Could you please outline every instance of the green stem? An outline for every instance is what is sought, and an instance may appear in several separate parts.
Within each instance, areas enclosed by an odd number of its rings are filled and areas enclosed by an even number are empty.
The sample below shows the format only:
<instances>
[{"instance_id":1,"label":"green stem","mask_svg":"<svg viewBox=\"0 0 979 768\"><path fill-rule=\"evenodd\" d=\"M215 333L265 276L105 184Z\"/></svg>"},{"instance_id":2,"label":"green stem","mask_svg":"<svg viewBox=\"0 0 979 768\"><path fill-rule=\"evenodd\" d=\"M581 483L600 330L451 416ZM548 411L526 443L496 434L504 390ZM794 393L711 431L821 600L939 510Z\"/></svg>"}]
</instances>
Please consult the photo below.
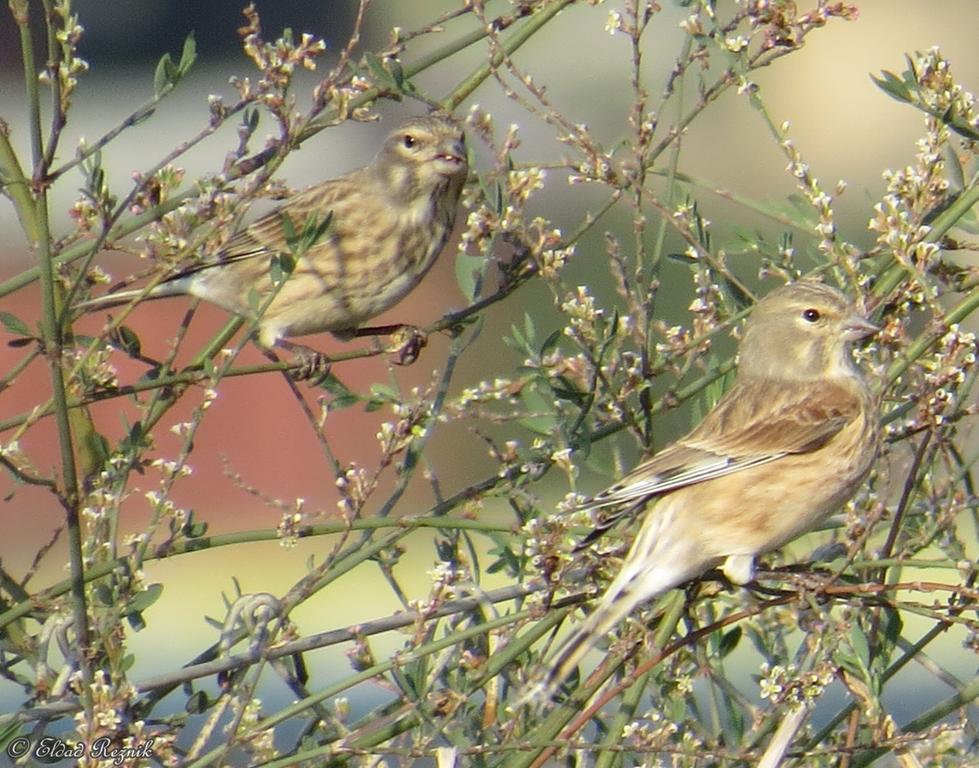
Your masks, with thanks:
<instances>
[{"instance_id":1,"label":"green stem","mask_svg":"<svg viewBox=\"0 0 979 768\"><path fill-rule=\"evenodd\" d=\"M524 23L503 42L501 47L494 51L487 61L480 65L453 90L442 102L443 107L452 111L477 89L507 57L511 55L539 31L561 11L576 0L554 0Z\"/></svg>"},{"instance_id":2,"label":"green stem","mask_svg":"<svg viewBox=\"0 0 979 768\"><path fill-rule=\"evenodd\" d=\"M889 386L893 384L910 368L913 363L921 357L947 333L943 329L938 331L924 332L913 341L902 355L892 363L886 375L885 380ZM979 289L969 294L957 305L944 316L944 325L950 326L961 322L979 308Z\"/></svg>"},{"instance_id":3,"label":"green stem","mask_svg":"<svg viewBox=\"0 0 979 768\"><path fill-rule=\"evenodd\" d=\"M649 671L642 675L633 686L626 690L623 694L619 709L611 721L603 739L600 750L595 763L595 768L613 768L616 762L621 762L622 756L620 752L615 751L615 747L621 744L621 734L624 727L633 720L649 678L653 672Z\"/></svg>"},{"instance_id":4,"label":"green stem","mask_svg":"<svg viewBox=\"0 0 979 768\"><path fill-rule=\"evenodd\" d=\"M39 230L29 183L24 174L17 156L10 142L10 132L9 125L0 119L0 183L3 193L9 196L13 204L22 228L30 242L39 240Z\"/></svg>"},{"instance_id":5,"label":"green stem","mask_svg":"<svg viewBox=\"0 0 979 768\"><path fill-rule=\"evenodd\" d=\"M961 218L971 210L979 201L979 182L975 182L962 191L956 200L937 216L932 222L928 234L924 239L928 242L937 242L947 234L949 230L957 224Z\"/></svg>"},{"instance_id":6,"label":"green stem","mask_svg":"<svg viewBox=\"0 0 979 768\"><path fill-rule=\"evenodd\" d=\"M188 191L174 197L155 207L134 215L118 223L111 228L105 240L112 242L127 236L158 220L164 215L176 209L197 191ZM40 276L40 267L32 267L0 284L0 299L36 281ZM53 260L54 266L61 266L88 255L92 249L92 242L84 241L64 249Z\"/></svg>"},{"instance_id":7,"label":"green stem","mask_svg":"<svg viewBox=\"0 0 979 768\"><path fill-rule=\"evenodd\" d=\"M93 675L87 663L91 653L85 585L86 577L84 564L82 525L79 512L79 493L74 451L62 362L62 329L57 320L58 315L55 294L55 275L50 249L46 194L43 190L38 197L36 208L41 237L36 244L41 273L42 321L43 344L51 375L53 407L58 436L62 474L62 487L60 496L66 515L71 576L70 580L75 631L78 644L78 657L84 684L83 700L86 704L86 711L91 714L90 687Z\"/></svg>"},{"instance_id":8,"label":"green stem","mask_svg":"<svg viewBox=\"0 0 979 768\"><path fill-rule=\"evenodd\" d=\"M979 677L976 677L968 684L952 696L936 705L929 710L905 725L901 730L905 734L918 734L923 732L957 710L970 704L979 696ZM891 748L872 748L855 755L851 764L853 768L862 768L874 762L880 757L895 750Z\"/></svg>"},{"instance_id":9,"label":"green stem","mask_svg":"<svg viewBox=\"0 0 979 768\"><path fill-rule=\"evenodd\" d=\"M178 373L138 381L109 390L98 391L84 398L73 398L67 401L67 407L71 409L154 390L209 383L212 377L199 367L221 349L228 339L241 326L241 320L236 318L230 321L204 349L198 353L188 367ZM246 376L272 372L287 372L300 366L298 362L268 363L245 365L229 369L221 374L221 378ZM0 421L0 432L14 428L51 414L54 410L53 400L30 412ZM376 353L371 350L362 349L331 355L332 363L362 358Z\"/></svg>"},{"instance_id":10,"label":"green stem","mask_svg":"<svg viewBox=\"0 0 979 768\"><path fill-rule=\"evenodd\" d=\"M803 223L779 211L774 204L768 204L731 190L724 188L710 180L677 170L672 161L677 152L672 152L669 167L665 168L652 167L646 170L647 174L664 177L667 183L680 182L690 185L766 218L786 228L792 229L811 238L813 234L812 226Z\"/></svg>"},{"instance_id":11,"label":"green stem","mask_svg":"<svg viewBox=\"0 0 979 768\"><path fill-rule=\"evenodd\" d=\"M34 181L33 220L37 224L31 242L36 252L41 286L42 317L41 321L42 341L51 376L53 405L58 435L62 477L59 497L65 510L71 575L70 579L75 637L77 641L77 660L82 678L83 689L81 695L89 722L92 714L91 690L92 674L89 664L91 652L86 595L81 522L79 512L78 483L62 362L63 332L58 317L56 274L52 257L47 195L42 183L45 170L38 81L27 6L23 4L23 13L13 13L19 30L28 105L28 124L33 165Z\"/></svg>"},{"instance_id":12,"label":"green stem","mask_svg":"<svg viewBox=\"0 0 979 768\"><path fill-rule=\"evenodd\" d=\"M35 62L33 42L31 37L30 22L27 10L27 3L23 3L25 12L22 16L15 13L20 39L22 58L23 71L26 88L29 136L34 170L40 169L44 154L43 147L40 104L38 82L38 74Z\"/></svg>"},{"instance_id":13,"label":"green stem","mask_svg":"<svg viewBox=\"0 0 979 768\"><path fill-rule=\"evenodd\" d=\"M64 110L62 87L62 82L58 71L62 53L58 38L58 30L55 25L56 12L52 5L52 0L42 0L42 5L46 21L48 54L47 73L50 78L51 104L51 127L48 135L41 167L43 171L43 180L45 184L50 184L51 180L48 176L48 172L59 146L61 133L65 125L66 117Z\"/></svg>"},{"instance_id":14,"label":"green stem","mask_svg":"<svg viewBox=\"0 0 979 768\"><path fill-rule=\"evenodd\" d=\"M160 205L129 217L113 226L105 239L111 242L130 235L179 207L198 193L196 189L189 189L172 197ZM486 30L480 29L462 37L457 41L404 67L406 75L413 76L486 37ZM557 0L526 22L505 43L506 52L510 54L522 45L549 20L574 0ZM481 83L488 77L494 67L500 65L498 60L493 66L485 65L478 69L443 102L453 109ZM228 175L228 180L232 181L263 166L275 154L270 149L240 162ZM40 277L39 269L34 267L0 283L0 298L28 285ZM90 253L92 243L84 242L67 248L56 257L55 265L69 263ZM305 126L297 139L297 145L317 134L333 121L319 118ZM349 107L353 109L377 99L381 93L375 89L369 89L351 101ZM3 162L2 141L0 141L0 164ZM6 170L2 164L0 170Z\"/></svg>"},{"instance_id":15,"label":"green stem","mask_svg":"<svg viewBox=\"0 0 979 768\"><path fill-rule=\"evenodd\" d=\"M409 652L380 663L327 687L263 720L261 724L261 730L266 730L298 716L314 705L336 696L361 682L365 682L388 672L396 667L407 664L518 621L531 617L533 609L527 609L489 620L469 629L454 633L442 639L424 644ZM263 768L291 765L307 760L335 756L344 749L359 750L383 743L420 723L420 716L412 711L408 716L396 720L388 726L380 728L369 728L365 736L349 738L340 746L330 744L293 755L289 757L263 764ZM202 768L222 758L228 746L223 745L186 766L189 768Z\"/></svg>"},{"instance_id":16,"label":"green stem","mask_svg":"<svg viewBox=\"0 0 979 768\"><path fill-rule=\"evenodd\" d=\"M665 204L669 209L674 206L677 180L681 178L678 171L679 160L681 152L682 141L678 138L673 144L666 170L661 172L665 177L666 189ZM669 224L665 218L660 221L652 251L650 269L650 277L654 278L658 275ZM685 79L684 75L680 75L676 91L676 100L677 118L678 124L682 119L682 114L684 105ZM691 37L687 36L680 56L678 60L683 61L687 60L693 42ZM651 168L648 160L643 157L643 163L647 173L658 173ZM652 315L654 298L650 298L650 310Z\"/></svg>"},{"instance_id":17,"label":"green stem","mask_svg":"<svg viewBox=\"0 0 979 768\"><path fill-rule=\"evenodd\" d=\"M452 518L441 515L423 517L394 519L361 519L348 522L336 522L313 525L303 530L300 539L345 532L351 530L384 529L398 529L404 533L427 528L453 530L500 531L516 536L511 526L466 518ZM146 561L160 560L170 557L244 543L279 540L282 536L274 529L262 529L199 537L178 542L161 547L146 557ZM20 603L0 614L0 629L30 613L38 605L69 592L72 588L72 579L66 579L36 594L32 600ZM85 580L91 582L118 570L125 570L129 563L127 558L122 557L90 567L85 575Z\"/></svg>"},{"instance_id":18,"label":"green stem","mask_svg":"<svg viewBox=\"0 0 979 768\"><path fill-rule=\"evenodd\" d=\"M882 685L892 678L906 665L917 658L920 652L939 636L948 630L949 625L945 623L939 623L934 626L921 638L907 649L881 676L880 680ZM855 699L839 711L825 726L806 743L804 750L814 749L825 741L840 723L847 719L859 704Z\"/></svg>"},{"instance_id":19,"label":"green stem","mask_svg":"<svg viewBox=\"0 0 979 768\"><path fill-rule=\"evenodd\" d=\"M965 188L956 200L937 216L931 223L927 235L923 238L924 242L933 243L939 242L957 222L979 202L979 182L973 182L969 187ZM903 265L892 259L890 265L884 269L874 286L874 293L879 296L888 296L903 280L907 274L907 270Z\"/></svg>"}]
</instances>

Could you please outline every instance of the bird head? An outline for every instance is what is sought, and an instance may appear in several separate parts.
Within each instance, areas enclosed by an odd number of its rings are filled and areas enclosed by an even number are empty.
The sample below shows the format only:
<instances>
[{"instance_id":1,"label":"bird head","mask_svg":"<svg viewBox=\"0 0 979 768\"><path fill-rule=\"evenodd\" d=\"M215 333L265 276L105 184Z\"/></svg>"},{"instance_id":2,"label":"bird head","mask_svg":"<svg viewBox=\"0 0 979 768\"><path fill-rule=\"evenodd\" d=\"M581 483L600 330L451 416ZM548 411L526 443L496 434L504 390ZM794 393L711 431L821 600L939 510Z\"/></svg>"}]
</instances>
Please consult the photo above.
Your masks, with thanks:
<instances>
[{"instance_id":1,"label":"bird head","mask_svg":"<svg viewBox=\"0 0 979 768\"><path fill-rule=\"evenodd\" d=\"M375 163L375 167L390 191L411 198L426 190L441 187L452 181L457 181L460 187L468 172L467 152L463 130L455 120L448 116L433 114L410 119L391 132L386 139Z\"/></svg>"},{"instance_id":2,"label":"bird head","mask_svg":"<svg viewBox=\"0 0 979 768\"><path fill-rule=\"evenodd\" d=\"M740 350L739 377L750 377L810 380L859 375L849 355L849 344L879 330L838 290L812 280L804 280L783 286L769 293L755 306L746 324Z\"/></svg>"}]
</instances>

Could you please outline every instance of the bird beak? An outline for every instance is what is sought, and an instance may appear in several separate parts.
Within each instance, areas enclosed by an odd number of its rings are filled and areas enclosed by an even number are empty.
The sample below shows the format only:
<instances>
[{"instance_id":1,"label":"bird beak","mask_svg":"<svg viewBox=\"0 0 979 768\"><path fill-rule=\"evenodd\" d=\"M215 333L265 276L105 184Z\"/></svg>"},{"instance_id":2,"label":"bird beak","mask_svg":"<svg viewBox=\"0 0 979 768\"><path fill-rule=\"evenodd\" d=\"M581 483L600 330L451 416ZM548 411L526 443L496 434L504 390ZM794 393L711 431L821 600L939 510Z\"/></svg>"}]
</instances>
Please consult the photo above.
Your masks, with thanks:
<instances>
[{"instance_id":1,"label":"bird beak","mask_svg":"<svg viewBox=\"0 0 979 768\"><path fill-rule=\"evenodd\" d=\"M441 153L436 157L440 160L454 166L460 166L464 163L464 159L461 155L453 153Z\"/></svg>"},{"instance_id":2,"label":"bird beak","mask_svg":"<svg viewBox=\"0 0 979 768\"><path fill-rule=\"evenodd\" d=\"M450 146L445 147L436 157L437 160L446 164L451 168L453 173L461 169L466 163L467 154L464 145L460 142L455 142Z\"/></svg>"},{"instance_id":3,"label":"bird beak","mask_svg":"<svg viewBox=\"0 0 979 768\"><path fill-rule=\"evenodd\" d=\"M847 341L854 341L862 339L877 333L881 328L863 317L855 314L847 319L843 326L843 338Z\"/></svg>"}]
</instances>

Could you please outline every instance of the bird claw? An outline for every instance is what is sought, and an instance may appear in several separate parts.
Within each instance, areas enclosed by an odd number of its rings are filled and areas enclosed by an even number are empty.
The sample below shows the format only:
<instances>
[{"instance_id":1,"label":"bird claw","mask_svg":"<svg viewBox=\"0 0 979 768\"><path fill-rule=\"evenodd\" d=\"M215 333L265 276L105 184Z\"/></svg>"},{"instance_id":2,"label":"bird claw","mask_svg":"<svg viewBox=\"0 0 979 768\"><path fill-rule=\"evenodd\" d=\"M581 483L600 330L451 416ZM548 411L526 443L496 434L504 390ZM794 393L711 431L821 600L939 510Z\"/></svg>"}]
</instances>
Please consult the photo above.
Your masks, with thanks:
<instances>
[{"instance_id":1,"label":"bird claw","mask_svg":"<svg viewBox=\"0 0 979 768\"><path fill-rule=\"evenodd\" d=\"M289 375L290 379L297 382L308 381L314 386L322 382L331 371L332 363L328 356L315 350L308 349L296 353L295 361L298 365L290 370Z\"/></svg>"},{"instance_id":2,"label":"bird claw","mask_svg":"<svg viewBox=\"0 0 979 768\"><path fill-rule=\"evenodd\" d=\"M414 326L405 325L391 334L392 343L387 350L395 354L394 363L405 366L410 365L416 361L421 351L427 344L427 335Z\"/></svg>"}]
</instances>

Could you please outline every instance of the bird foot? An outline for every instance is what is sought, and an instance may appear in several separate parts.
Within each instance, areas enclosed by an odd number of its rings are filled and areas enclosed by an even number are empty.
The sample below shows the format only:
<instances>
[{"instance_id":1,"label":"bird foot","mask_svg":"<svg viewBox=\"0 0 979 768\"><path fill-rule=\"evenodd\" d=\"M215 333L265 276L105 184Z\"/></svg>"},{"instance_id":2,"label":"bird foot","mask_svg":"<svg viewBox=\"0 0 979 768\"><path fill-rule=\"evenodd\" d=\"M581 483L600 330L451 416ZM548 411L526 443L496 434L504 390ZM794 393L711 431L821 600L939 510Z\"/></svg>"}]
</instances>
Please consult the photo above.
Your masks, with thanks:
<instances>
[{"instance_id":1,"label":"bird foot","mask_svg":"<svg viewBox=\"0 0 979 768\"><path fill-rule=\"evenodd\" d=\"M289 376L295 382L308 381L314 386L321 382L331 371L332 363L328 356L314 350L297 354L294 361L299 365L290 371Z\"/></svg>"},{"instance_id":2,"label":"bird foot","mask_svg":"<svg viewBox=\"0 0 979 768\"><path fill-rule=\"evenodd\" d=\"M322 352L300 344L281 340L277 343L294 354L292 362L295 367L291 367L287 374L291 380L298 382L303 381L308 381L314 386L320 383L330 372L332 365L330 358ZM269 357L274 360L278 359L273 354Z\"/></svg>"},{"instance_id":3,"label":"bird foot","mask_svg":"<svg viewBox=\"0 0 979 768\"><path fill-rule=\"evenodd\" d=\"M728 556L721 567L724 576L733 584L739 586L744 586L754 579L755 564L753 555L740 554Z\"/></svg>"},{"instance_id":4,"label":"bird foot","mask_svg":"<svg viewBox=\"0 0 979 768\"><path fill-rule=\"evenodd\" d=\"M427 335L415 326L403 325L391 334L391 343L387 350L395 355L394 362L399 365L409 366L416 361L421 351L427 344Z\"/></svg>"}]
</instances>

